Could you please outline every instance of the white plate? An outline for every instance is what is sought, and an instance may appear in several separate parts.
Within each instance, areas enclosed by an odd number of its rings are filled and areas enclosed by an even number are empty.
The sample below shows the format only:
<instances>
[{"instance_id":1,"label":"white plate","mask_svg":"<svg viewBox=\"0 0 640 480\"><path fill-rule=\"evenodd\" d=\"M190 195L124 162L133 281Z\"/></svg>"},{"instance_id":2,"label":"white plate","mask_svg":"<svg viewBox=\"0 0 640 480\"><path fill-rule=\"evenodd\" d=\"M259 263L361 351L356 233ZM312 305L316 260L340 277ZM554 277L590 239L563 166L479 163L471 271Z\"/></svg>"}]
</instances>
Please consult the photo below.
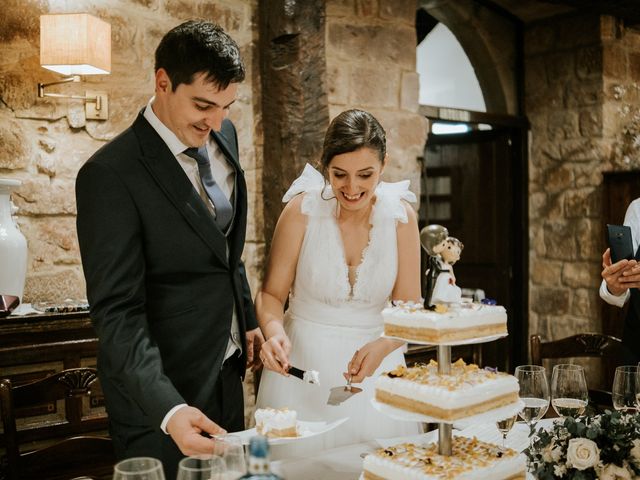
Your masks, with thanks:
<instances>
[{"instance_id":1,"label":"white plate","mask_svg":"<svg viewBox=\"0 0 640 480\"><path fill-rule=\"evenodd\" d=\"M470 339L446 341L442 342L429 342L417 340L418 339L397 337L383 335L383 337L387 338L400 340L406 342L413 344L424 345L432 345L436 346L438 345L447 346L466 345L490 342L504 337L508 336L508 333L502 333L481 337L470 338Z\"/></svg>"},{"instance_id":2,"label":"white plate","mask_svg":"<svg viewBox=\"0 0 640 480\"><path fill-rule=\"evenodd\" d=\"M524 403L522 400L502 407L478 414L455 420L444 420L418 413L410 412L385 404L379 402L372 398L371 402L375 409L384 414L394 419L398 420L428 423L438 423L455 424L456 428L464 428L475 423L486 423L495 422L511 416L517 415L524 407Z\"/></svg>"},{"instance_id":3,"label":"white plate","mask_svg":"<svg viewBox=\"0 0 640 480\"><path fill-rule=\"evenodd\" d=\"M323 434L336 428L340 425L349 420L349 416L330 423L323 421L316 422L302 421L298 421L298 431L299 435L295 437L268 438L269 443L272 445L277 445L284 444ZM258 435L257 430L253 428L243 431L229 433L232 435L240 437L244 445L248 445L251 437Z\"/></svg>"}]
</instances>

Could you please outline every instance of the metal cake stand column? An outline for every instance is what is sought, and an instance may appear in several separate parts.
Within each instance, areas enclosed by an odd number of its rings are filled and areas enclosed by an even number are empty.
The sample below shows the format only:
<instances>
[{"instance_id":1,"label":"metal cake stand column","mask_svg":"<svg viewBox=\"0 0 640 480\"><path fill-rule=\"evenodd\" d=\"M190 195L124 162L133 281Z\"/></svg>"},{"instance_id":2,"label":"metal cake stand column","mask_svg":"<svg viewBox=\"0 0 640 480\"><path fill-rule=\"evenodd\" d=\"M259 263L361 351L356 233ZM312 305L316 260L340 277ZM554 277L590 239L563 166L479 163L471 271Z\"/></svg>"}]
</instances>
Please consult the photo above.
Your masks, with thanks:
<instances>
[{"instance_id":1,"label":"metal cake stand column","mask_svg":"<svg viewBox=\"0 0 640 480\"><path fill-rule=\"evenodd\" d=\"M439 423L438 428L439 454L449 456L452 454L452 424L448 423ZM449 374L451 369L451 346L445 345L438 345L437 350L438 372L440 374Z\"/></svg>"}]
</instances>

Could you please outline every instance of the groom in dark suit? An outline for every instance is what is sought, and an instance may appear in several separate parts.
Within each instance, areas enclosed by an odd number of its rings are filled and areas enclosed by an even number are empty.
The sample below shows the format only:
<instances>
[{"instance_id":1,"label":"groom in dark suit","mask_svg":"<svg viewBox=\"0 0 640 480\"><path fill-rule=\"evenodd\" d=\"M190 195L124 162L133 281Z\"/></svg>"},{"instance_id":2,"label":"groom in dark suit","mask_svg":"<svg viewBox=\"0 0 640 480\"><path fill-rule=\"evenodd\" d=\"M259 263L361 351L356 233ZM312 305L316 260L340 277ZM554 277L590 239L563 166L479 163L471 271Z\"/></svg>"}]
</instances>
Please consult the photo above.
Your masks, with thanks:
<instances>
[{"instance_id":1,"label":"groom in dark suit","mask_svg":"<svg viewBox=\"0 0 640 480\"><path fill-rule=\"evenodd\" d=\"M78 235L92 318L99 340L98 369L110 422L110 430L118 458L149 456L162 459L168 480L175 478L177 463L183 455L212 453L216 442L209 435L244 429L242 381L247 365L257 366L261 341L241 254L244 247L247 211L246 183L238 159L238 143L234 126L226 117L245 73L238 46L218 25L191 20L171 30L162 39L155 53L155 96L136 118L134 124L94 154L79 171L76 184Z\"/></svg>"}]
</instances>

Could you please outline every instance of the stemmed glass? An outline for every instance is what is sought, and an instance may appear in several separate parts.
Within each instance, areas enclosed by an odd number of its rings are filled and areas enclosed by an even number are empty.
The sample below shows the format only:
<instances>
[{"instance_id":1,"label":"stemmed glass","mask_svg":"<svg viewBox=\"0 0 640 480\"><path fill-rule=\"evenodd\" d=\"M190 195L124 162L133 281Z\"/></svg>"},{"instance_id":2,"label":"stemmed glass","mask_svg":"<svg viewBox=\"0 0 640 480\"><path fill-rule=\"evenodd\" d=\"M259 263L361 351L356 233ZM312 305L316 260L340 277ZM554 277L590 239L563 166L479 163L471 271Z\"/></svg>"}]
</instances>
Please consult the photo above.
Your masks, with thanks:
<instances>
[{"instance_id":1,"label":"stemmed glass","mask_svg":"<svg viewBox=\"0 0 640 480\"><path fill-rule=\"evenodd\" d=\"M178 465L177 480L224 480L225 476L226 468L224 461L220 456L214 455L204 455L202 456L189 456L182 459Z\"/></svg>"},{"instance_id":2,"label":"stemmed glass","mask_svg":"<svg viewBox=\"0 0 640 480\"><path fill-rule=\"evenodd\" d=\"M519 413L520 416L530 427L532 422L536 421L543 417L548 408L550 399L549 394L549 388L546 375L545 368L537 365L524 365L516 367L514 374L519 382L519 395L524 404L524 408Z\"/></svg>"},{"instance_id":3,"label":"stemmed glass","mask_svg":"<svg viewBox=\"0 0 640 480\"><path fill-rule=\"evenodd\" d=\"M499 431L502 435L502 445L501 449L502 451L506 450L506 439L515 422L517 415L513 415L504 419L500 421L496 422L497 427Z\"/></svg>"},{"instance_id":4,"label":"stemmed glass","mask_svg":"<svg viewBox=\"0 0 640 480\"><path fill-rule=\"evenodd\" d=\"M626 412L635 412L638 408L638 395L640 392L640 386L638 382L638 375L639 371L637 366L626 365L616 367L612 390L612 400L613 406L616 410Z\"/></svg>"},{"instance_id":5,"label":"stemmed glass","mask_svg":"<svg viewBox=\"0 0 640 480\"><path fill-rule=\"evenodd\" d=\"M133 457L119 462L115 465L114 470L113 480L165 480L163 468L161 461L155 458L149 457Z\"/></svg>"},{"instance_id":6,"label":"stemmed glass","mask_svg":"<svg viewBox=\"0 0 640 480\"><path fill-rule=\"evenodd\" d=\"M571 364L559 364L554 366L552 374L551 390L552 400L551 402L554 409L559 416L565 417L569 416L574 418L584 413L588 402L588 393L584 371L582 366Z\"/></svg>"}]
</instances>

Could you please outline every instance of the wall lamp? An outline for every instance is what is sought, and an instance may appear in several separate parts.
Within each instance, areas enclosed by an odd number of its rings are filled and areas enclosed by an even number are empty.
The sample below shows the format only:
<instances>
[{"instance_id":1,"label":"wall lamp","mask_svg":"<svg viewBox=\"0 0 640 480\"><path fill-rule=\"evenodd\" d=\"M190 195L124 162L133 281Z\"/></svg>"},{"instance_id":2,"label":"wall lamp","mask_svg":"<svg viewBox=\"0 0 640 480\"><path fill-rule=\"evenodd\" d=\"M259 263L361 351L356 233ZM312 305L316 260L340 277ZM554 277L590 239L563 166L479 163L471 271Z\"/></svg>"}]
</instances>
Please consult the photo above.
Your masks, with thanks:
<instances>
[{"instance_id":1,"label":"wall lamp","mask_svg":"<svg viewBox=\"0 0 640 480\"><path fill-rule=\"evenodd\" d=\"M40 63L42 67L66 76L63 80L47 83L38 83L38 98L46 97L79 99L85 102L86 119L103 120L108 120L108 98L106 92L100 91L86 91L84 96L45 92L46 87L71 82L80 82L83 75L109 74L111 69L111 25L95 16L84 14L57 14L41 15L40 20Z\"/></svg>"}]
</instances>

